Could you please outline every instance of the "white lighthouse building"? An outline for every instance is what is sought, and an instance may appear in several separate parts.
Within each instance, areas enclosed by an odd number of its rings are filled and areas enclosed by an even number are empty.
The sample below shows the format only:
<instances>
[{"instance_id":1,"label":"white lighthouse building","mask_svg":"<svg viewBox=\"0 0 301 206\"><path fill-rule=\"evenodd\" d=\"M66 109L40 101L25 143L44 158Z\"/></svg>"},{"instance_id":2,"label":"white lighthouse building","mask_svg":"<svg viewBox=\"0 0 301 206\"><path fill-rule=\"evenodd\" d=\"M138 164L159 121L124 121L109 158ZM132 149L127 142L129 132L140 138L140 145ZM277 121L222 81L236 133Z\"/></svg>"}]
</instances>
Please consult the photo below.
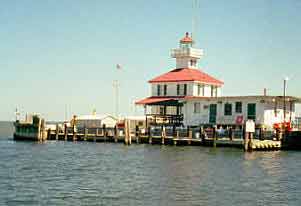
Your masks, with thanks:
<instances>
[{"instance_id":1,"label":"white lighthouse building","mask_svg":"<svg viewBox=\"0 0 301 206\"><path fill-rule=\"evenodd\" d=\"M144 105L148 123L156 125L158 124L173 125L196 126L208 124L221 125L242 125L246 120L250 119L254 120L256 124L260 126L264 125L268 128L272 128L275 123L294 121L295 117L295 104L300 103L300 99L295 97L271 96L261 95L263 96L222 96L221 89L224 83L200 70L197 66L198 61L203 57L203 50L195 48L193 39L186 33L185 37L180 40L179 48L171 50L171 57L176 59L176 67L168 72L154 78L149 81L151 88L151 96L136 102L139 105Z\"/></svg>"}]
</instances>

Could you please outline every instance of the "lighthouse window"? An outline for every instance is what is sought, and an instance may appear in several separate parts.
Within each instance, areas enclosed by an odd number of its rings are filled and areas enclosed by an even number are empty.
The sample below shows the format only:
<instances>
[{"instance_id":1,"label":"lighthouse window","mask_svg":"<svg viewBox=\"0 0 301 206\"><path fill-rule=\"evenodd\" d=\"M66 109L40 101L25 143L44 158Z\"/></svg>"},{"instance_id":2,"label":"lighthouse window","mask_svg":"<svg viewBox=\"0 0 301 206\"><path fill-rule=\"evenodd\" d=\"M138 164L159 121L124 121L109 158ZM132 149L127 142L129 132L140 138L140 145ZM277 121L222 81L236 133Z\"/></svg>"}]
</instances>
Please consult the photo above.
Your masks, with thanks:
<instances>
[{"instance_id":1,"label":"lighthouse window","mask_svg":"<svg viewBox=\"0 0 301 206\"><path fill-rule=\"evenodd\" d=\"M157 96L160 96L161 94L161 85L157 85Z\"/></svg>"},{"instance_id":2,"label":"lighthouse window","mask_svg":"<svg viewBox=\"0 0 301 206\"><path fill-rule=\"evenodd\" d=\"M167 85L164 85L164 96L168 95L167 94Z\"/></svg>"},{"instance_id":3,"label":"lighthouse window","mask_svg":"<svg viewBox=\"0 0 301 206\"><path fill-rule=\"evenodd\" d=\"M200 84L198 84L198 96L204 96L204 87L205 89L204 85Z\"/></svg>"},{"instance_id":4,"label":"lighthouse window","mask_svg":"<svg viewBox=\"0 0 301 206\"><path fill-rule=\"evenodd\" d=\"M184 84L184 90L183 95L186 96L187 92L187 84Z\"/></svg>"},{"instance_id":5,"label":"lighthouse window","mask_svg":"<svg viewBox=\"0 0 301 206\"><path fill-rule=\"evenodd\" d=\"M236 102L235 105L235 112L238 113L242 113L242 102Z\"/></svg>"},{"instance_id":6,"label":"lighthouse window","mask_svg":"<svg viewBox=\"0 0 301 206\"><path fill-rule=\"evenodd\" d=\"M232 104L228 103L227 102L224 106L224 115L227 116L231 116L232 114Z\"/></svg>"},{"instance_id":7,"label":"lighthouse window","mask_svg":"<svg viewBox=\"0 0 301 206\"><path fill-rule=\"evenodd\" d=\"M201 107L199 102L195 102L197 103L194 103L194 113L200 113L200 109Z\"/></svg>"},{"instance_id":8,"label":"lighthouse window","mask_svg":"<svg viewBox=\"0 0 301 206\"><path fill-rule=\"evenodd\" d=\"M211 88L211 97L217 97L217 87L212 85Z\"/></svg>"},{"instance_id":9,"label":"lighthouse window","mask_svg":"<svg viewBox=\"0 0 301 206\"><path fill-rule=\"evenodd\" d=\"M179 97L180 93L180 86L181 85L177 84L177 94Z\"/></svg>"},{"instance_id":10,"label":"lighthouse window","mask_svg":"<svg viewBox=\"0 0 301 206\"><path fill-rule=\"evenodd\" d=\"M190 60L190 64L192 67L196 67L196 60L192 59Z\"/></svg>"}]
</instances>

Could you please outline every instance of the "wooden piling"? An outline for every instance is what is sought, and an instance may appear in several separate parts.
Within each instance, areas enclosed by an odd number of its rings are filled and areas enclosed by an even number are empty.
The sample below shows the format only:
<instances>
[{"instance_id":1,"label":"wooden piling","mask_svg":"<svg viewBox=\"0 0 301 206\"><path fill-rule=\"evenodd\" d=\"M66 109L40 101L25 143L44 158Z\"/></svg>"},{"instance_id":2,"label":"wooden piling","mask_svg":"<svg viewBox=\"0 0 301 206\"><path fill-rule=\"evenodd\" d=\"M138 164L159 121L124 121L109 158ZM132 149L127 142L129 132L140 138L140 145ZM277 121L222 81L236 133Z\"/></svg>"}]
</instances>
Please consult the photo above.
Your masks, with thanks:
<instances>
[{"instance_id":1,"label":"wooden piling","mask_svg":"<svg viewBox=\"0 0 301 206\"><path fill-rule=\"evenodd\" d=\"M107 136L106 125L104 124L103 123L102 132L104 139L105 143L106 142Z\"/></svg>"},{"instance_id":2,"label":"wooden piling","mask_svg":"<svg viewBox=\"0 0 301 206\"><path fill-rule=\"evenodd\" d=\"M75 125L71 128L73 128L73 141L76 141L77 139L77 134Z\"/></svg>"},{"instance_id":3,"label":"wooden piling","mask_svg":"<svg viewBox=\"0 0 301 206\"><path fill-rule=\"evenodd\" d=\"M51 137L51 130L49 128L47 131L47 139L50 139ZM43 140L43 136L41 139Z\"/></svg>"},{"instance_id":4,"label":"wooden piling","mask_svg":"<svg viewBox=\"0 0 301 206\"><path fill-rule=\"evenodd\" d=\"M205 137L204 128L202 125L200 128L200 135L202 143L203 144L205 144Z\"/></svg>"},{"instance_id":5,"label":"wooden piling","mask_svg":"<svg viewBox=\"0 0 301 206\"><path fill-rule=\"evenodd\" d=\"M58 140L59 132L59 126L60 125L56 124L56 129L55 140Z\"/></svg>"},{"instance_id":6,"label":"wooden piling","mask_svg":"<svg viewBox=\"0 0 301 206\"><path fill-rule=\"evenodd\" d=\"M213 147L216 147L217 134L216 131L216 124L213 128Z\"/></svg>"},{"instance_id":7,"label":"wooden piling","mask_svg":"<svg viewBox=\"0 0 301 206\"><path fill-rule=\"evenodd\" d=\"M64 140L67 141L68 137L68 131L67 124L64 124Z\"/></svg>"},{"instance_id":8,"label":"wooden piling","mask_svg":"<svg viewBox=\"0 0 301 206\"><path fill-rule=\"evenodd\" d=\"M139 126L137 125L136 124L135 131L136 143L139 144L139 135L140 137L139 132Z\"/></svg>"},{"instance_id":9,"label":"wooden piling","mask_svg":"<svg viewBox=\"0 0 301 206\"><path fill-rule=\"evenodd\" d=\"M249 133L248 132L244 132L244 150L247 151L248 151L249 145Z\"/></svg>"},{"instance_id":10,"label":"wooden piling","mask_svg":"<svg viewBox=\"0 0 301 206\"><path fill-rule=\"evenodd\" d=\"M191 129L189 129L188 133L188 137L189 141L188 139L188 145L191 145L191 142L193 133Z\"/></svg>"},{"instance_id":11,"label":"wooden piling","mask_svg":"<svg viewBox=\"0 0 301 206\"><path fill-rule=\"evenodd\" d=\"M85 128L84 131L84 141L88 140L87 139L88 133L88 128Z\"/></svg>"},{"instance_id":12,"label":"wooden piling","mask_svg":"<svg viewBox=\"0 0 301 206\"><path fill-rule=\"evenodd\" d=\"M117 143L118 142L118 138L119 134L118 133L118 128L115 124L114 131L114 142Z\"/></svg>"},{"instance_id":13,"label":"wooden piling","mask_svg":"<svg viewBox=\"0 0 301 206\"><path fill-rule=\"evenodd\" d=\"M162 126L161 139L161 144L164 145L165 143L166 134L166 130L165 126Z\"/></svg>"},{"instance_id":14,"label":"wooden piling","mask_svg":"<svg viewBox=\"0 0 301 206\"><path fill-rule=\"evenodd\" d=\"M233 137L234 135L232 127L230 127L229 130L229 137L230 141L233 141Z\"/></svg>"},{"instance_id":15,"label":"wooden piling","mask_svg":"<svg viewBox=\"0 0 301 206\"><path fill-rule=\"evenodd\" d=\"M254 133L250 133L249 136L248 149L248 151L252 151L253 147L253 137Z\"/></svg>"},{"instance_id":16,"label":"wooden piling","mask_svg":"<svg viewBox=\"0 0 301 206\"><path fill-rule=\"evenodd\" d=\"M151 129L152 128L148 127L148 132L149 144L152 144L152 138L151 133Z\"/></svg>"}]
</instances>

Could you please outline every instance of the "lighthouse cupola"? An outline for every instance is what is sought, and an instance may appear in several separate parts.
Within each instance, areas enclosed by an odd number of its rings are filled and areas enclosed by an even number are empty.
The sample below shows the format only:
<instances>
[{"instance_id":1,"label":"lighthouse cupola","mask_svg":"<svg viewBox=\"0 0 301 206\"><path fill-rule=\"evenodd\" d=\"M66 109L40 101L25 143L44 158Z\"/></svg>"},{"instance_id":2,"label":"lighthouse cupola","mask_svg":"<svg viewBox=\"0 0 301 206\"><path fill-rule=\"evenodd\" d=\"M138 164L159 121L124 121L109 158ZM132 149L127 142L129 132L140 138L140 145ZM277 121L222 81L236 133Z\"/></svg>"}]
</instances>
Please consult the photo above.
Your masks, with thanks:
<instances>
[{"instance_id":1,"label":"lighthouse cupola","mask_svg":"<svg viewBox=\"0 0 301 206\"><path fill-rule=\"evenodd\" d=\"M193 47L194 43L192 37L190 37L188 32L186 32L185 37L183 37L180 41L180 47L172 50L171 55L174 58L176 58L176 67L179 68L191 68L196 69L197 67L197 61L203 56L203 52L201 49L197 49Z\"/></svg>"}]
</instances>

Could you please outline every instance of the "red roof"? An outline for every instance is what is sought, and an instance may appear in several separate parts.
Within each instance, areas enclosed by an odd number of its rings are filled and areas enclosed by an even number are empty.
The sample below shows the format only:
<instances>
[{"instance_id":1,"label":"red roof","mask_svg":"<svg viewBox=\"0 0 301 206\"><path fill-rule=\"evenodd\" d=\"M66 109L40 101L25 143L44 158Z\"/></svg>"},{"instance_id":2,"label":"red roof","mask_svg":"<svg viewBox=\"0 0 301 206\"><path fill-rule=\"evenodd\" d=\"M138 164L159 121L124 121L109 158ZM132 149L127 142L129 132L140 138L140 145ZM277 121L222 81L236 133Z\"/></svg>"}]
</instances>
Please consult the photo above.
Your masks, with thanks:
<instances>
[{"instance_id":1,"label":"red roof","mask_svg":"<svg viewBox=\"0 0 301 206\"><path fill-rule=\"evenodd\" d=\"M149 81L149 83L153 83L170 82L190 81L198 81L203 83L210 84L219 85L217 86L223 85L223 82L214 78L198 69L182 68L178 69L175 69L171 71L157 77Z\"/></svg>"},{"instance_id":2,"label":"red roof","mask_svg":"<svg viewBox=\"0 0 301 206\"><path fill-rule=\"evenodd\" d=\"M189 33L187 31L185 37L180 40L181 43L192 43L193 41L191 37L189 37Z\"/></svg>"},{"instance_id":3,"label":"red roof","mask_svg":"<svg viewBox=\"0 0 301 206\"><path fill-rule=\"evenodd\" d=\"M177 100L183 98L183 96L171 97L161 96L163 97L157 96L154 96L150 97L140 100L134 103L137 104L151 104L161 102L173 100Z\"/></svg>"}]
</instances>

